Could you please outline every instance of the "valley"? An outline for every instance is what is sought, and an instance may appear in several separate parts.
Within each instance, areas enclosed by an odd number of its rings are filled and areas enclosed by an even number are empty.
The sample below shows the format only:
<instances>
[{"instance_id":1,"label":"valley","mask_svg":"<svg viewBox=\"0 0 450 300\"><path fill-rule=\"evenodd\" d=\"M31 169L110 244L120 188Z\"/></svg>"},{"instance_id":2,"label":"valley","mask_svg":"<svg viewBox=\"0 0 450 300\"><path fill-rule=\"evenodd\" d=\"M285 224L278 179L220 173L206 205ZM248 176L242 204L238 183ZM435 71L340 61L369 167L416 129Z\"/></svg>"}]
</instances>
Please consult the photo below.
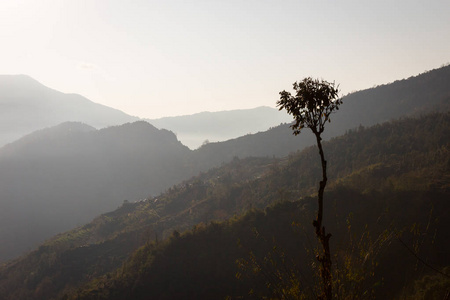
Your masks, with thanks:
<instances>
[{"instance_id":1,"label":"valley","mask_svg":"<svg viewBox=\"0 0 450 300\"><path fill-rule=\"evenodd\" d=\"M301 286L304 297L314 297L317 286L307 280L316 276L309 266L313 260L314 238L311 224L316 207L314 198L320 176L320 163L313 136L307 132L295 137L286 123L258 132L220 142L210 142L192 150L179 141L173 132L140 120L99 129L82 122L68 122L36 131L0 148L0 238L3 242L0 248L0 299L98 299L197 298L281 297L279 292L289 290L293 293ZM421 75L345 96L341 111L331 116L331 127L325 133L324 150L327 156L329 187L326 194L325 222L333 235L331 248L336 249L335 263L347 266L334 275L343 281L337 290L345 294L370 292L377 298L403 299L404 295L420 295L417 285L428 276L437 276L433 270L446 270L450 249L448 232L450 184L450 140L449 91L450 70L448 66ZM438 280L443 287L433 287L424 283L423 290L429 293L443 293L448 282L444 272ZM358 251L371 259L362 263ZM276 274L269 283L266 274ZM396 272L390 270L390 264L396 264ZM419 263L418 255L428 263Z\"/></svg>"}]
</instances>

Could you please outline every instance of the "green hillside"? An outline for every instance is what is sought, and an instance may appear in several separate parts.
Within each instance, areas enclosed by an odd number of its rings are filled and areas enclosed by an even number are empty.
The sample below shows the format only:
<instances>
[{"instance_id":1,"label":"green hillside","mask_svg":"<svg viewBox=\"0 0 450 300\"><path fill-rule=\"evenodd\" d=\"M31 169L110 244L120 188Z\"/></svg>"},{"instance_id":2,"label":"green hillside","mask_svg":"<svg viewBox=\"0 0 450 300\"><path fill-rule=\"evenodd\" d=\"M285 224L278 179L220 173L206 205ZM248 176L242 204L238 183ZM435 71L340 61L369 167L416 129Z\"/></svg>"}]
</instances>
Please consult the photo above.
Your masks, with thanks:
<instances>
[{"instance_id":1,"label":"green hillside","mask_svg":"<svg viewBox=\"0 0 450 300\"><path fill-rule=\"evenodd\" d=\"M84 299L145 299L151 295L156 299L190 298L261 297L277 290L264 288L267 282L261 275L239 268L236 261L247 262L254 260L261 262L269 255L284 255L288 274L294 274L305 287L305 292L314 293L310 264L313 260L305 249L313 249L307 242L312 231L311 221L315 203L308 196L316 192L319 167L315 146L282 159L270 158L235 159L230 163L209 171L173 187L157 197L134 203L125 203L117 210L98 217L91 223L53 238L28 255L4 265L0 271L0 299L57 299L65 296ZM385 230L397 233L412 249L419 244L420 255L430 264L440 269L450 264L450 249L448 232L450 183L450 131L450 113L429 115L413 119L405 119L368 128L359 128L324 144L329 166L330 189L326 195L327 207L334 207L326 212L325 224L332 235L333 249L344 257L349 252L346 220L351 216L352 233L356 238L369 231L374 241ZM377 283L376 295L394 297L403 292L414 293L413 282L430 271L416 260L398 240L391 236L385 247L376 258L379 264L374 275L366 280L370 286L360 287L357 276L344 285L348 288L371 290L373 285ZM396 264L396 272L390 272L392 264ZM272 253L275 245L282 252Z\"/></svg>"}]
</instances>

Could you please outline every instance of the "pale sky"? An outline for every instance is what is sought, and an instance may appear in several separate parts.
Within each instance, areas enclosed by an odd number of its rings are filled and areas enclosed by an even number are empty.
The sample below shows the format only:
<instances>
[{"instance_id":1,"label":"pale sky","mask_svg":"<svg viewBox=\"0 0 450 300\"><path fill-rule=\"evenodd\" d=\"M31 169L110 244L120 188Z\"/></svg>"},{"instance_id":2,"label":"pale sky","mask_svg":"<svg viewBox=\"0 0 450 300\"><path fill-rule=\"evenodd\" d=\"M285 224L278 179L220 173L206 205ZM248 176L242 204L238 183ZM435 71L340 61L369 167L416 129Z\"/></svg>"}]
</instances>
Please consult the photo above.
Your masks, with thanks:
<instances>
[{"instance_id":1,"label":"pale sky","mask_svg":"<svg viewBox=\"0 0 450 300\"><path fill-rule=\"evenodd\" d=\"M343 94L408 77L439 67L450 62L450 1L425 0L421 1L320 1L182 0L178 1L110 0L0 0L0 74L27 74L47 86L66 93L78 93L95 102L119 109L129 114L145 118L190 114L203 111L215 111L270 106L274 107L280 90L292 88L292 83L307 76L318 77L339 83Z\"/></svg>"}]
</instances>

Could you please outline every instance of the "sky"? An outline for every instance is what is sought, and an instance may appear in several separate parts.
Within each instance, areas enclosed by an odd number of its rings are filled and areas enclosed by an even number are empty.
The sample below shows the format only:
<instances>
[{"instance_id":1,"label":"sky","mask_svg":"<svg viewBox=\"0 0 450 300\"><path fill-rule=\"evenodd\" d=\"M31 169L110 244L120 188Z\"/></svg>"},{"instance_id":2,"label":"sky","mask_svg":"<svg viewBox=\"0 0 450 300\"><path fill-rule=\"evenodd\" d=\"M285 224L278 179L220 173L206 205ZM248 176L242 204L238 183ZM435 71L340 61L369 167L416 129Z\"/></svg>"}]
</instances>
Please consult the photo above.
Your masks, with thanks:
<instances>
[{"instance_id":1,"label":"sky","mask_svg":"<svg viewBox=\"0 0 450 300\"><path fill-rule=\"evenodd\" d=\"M274 106L281 90L291 90L292 83L309 76L336 82L340 85L341 95L416 75L450 63L450 1L421 0L335 1L199 0L162 1L140 0L127 1L117 0L10 0L0 2L0 74L27 74L47 86L62 92L80 94L91 100L143 118L157 118L167 116L186 115L204 111L215 111L252 108L260 106Z\"/></svg>"}]
</instances>

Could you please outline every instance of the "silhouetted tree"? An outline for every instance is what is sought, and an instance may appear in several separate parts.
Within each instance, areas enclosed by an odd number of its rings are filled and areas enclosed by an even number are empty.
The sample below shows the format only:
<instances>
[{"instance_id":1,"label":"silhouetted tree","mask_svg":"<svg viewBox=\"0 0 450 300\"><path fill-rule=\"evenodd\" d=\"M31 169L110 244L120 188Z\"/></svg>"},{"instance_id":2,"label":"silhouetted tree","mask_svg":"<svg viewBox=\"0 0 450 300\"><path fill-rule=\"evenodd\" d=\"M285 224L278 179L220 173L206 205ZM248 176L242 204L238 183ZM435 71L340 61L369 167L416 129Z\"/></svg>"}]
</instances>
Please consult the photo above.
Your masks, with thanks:
<instances>
[{"instance_id":1,"label":"silhouetted tree","mask_svg":"<svg viewBox=\"0 0 450 300\"><path fill-rule=\"evenodd\" d=\"M327 176L326 169L327 163L325 159L321 141L322 141L321 134L323 133L326 123L330 121L330 116L332 112L339 109L339 106L342 102L338 95L338 87L333 83L308 77L299 82L295 82L293 86L295 93L294 95L284 90L280 94L280 100L276 102L279 110L286 109L286 111L294 117L295 122L291 127L297 136L303 128L310 128L315 135L320 156L322 168L322 179L320 182L318 193L318 206L317 217L313 222L316 235L322 246L322 251L316 256L320 264L320 272L323 282L322 293L318 299L332 299L331 255L329 245L330 233L326 233L325 228L322 224L323 212L323 201L324 191L327 181Z\"/></svg>"}]
</instances>

